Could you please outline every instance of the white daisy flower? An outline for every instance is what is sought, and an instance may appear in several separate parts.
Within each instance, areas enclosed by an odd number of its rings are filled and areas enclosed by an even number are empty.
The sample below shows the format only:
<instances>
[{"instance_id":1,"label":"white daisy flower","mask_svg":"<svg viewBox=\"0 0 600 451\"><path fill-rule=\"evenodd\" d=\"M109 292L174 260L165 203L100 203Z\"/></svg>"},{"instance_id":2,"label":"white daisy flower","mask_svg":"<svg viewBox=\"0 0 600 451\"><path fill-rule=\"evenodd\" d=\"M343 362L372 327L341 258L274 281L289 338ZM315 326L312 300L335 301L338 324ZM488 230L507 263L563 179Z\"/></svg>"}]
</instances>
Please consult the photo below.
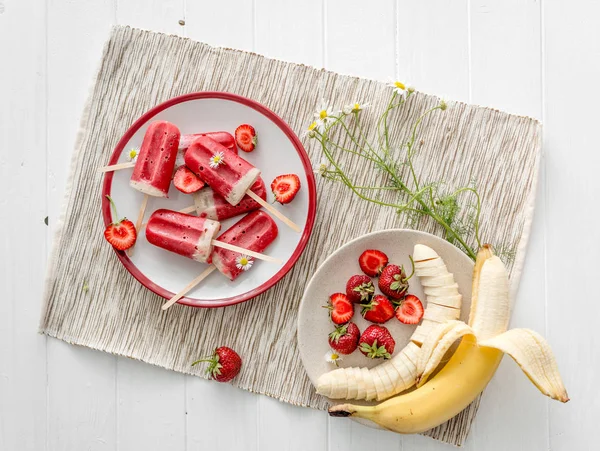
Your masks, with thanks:
<instances>
[{"instance_id":1,"label":"white daisy flower","mask_svg":"<svg viewBox=\"0 0 600 451\"><path fill-rule=\"evenodd\" d=\"M394 92L401 96L405 96L408 92L414 92L414 88L400 81L395 80L391 80L388 86L393 88Z\"/></svg>"},{"instance_id":2,"label":"white daisy flower","mask_svg":"<svg viewBox=\"0 0 600 451\"><path fill-rule=\"evenodd\" d=\"M132 162L136 162L139 154L139 148L135 147L132 147L127 155L128 156L128 160Z\"/></svg>"},{"instance_id":3,"label":"white daisy flower","mask_svg":"<svg viewBox=\"0 0 600 451\"><path fill-rule=\"evenodd\" d=\"M210 160L209 166L214 169L221 165L225 163L224 158L224 153L222 152L218 152L211 157Z\"/></svg>"},{"instance_id":4,"label":"white daisy flower","mask_svg":"<svg viewBox=\"0 0 600 451\"><path fill-rule=\"evenodd\" d=\"M313 138L316 136L315 131L317 128L317 122L315 121L311 123L308 128L304 131L302 136L308 136L309 138Z\"/></svg>"},{"instance_id":5,"label":"white daisy flower","mask_svg":"<svg viewBox=\"0 0 600 451\"><path fill-rule=\"evenodd\" d=\"M343 359L340 354L332 350L331 350L325 354L325 360L329 363L331 363L338 367L338 363L343 360Z\"/></svg>"},{"instance_id":6,"label":"white daisy flower","mask_svg":"<svg viewBox=\"0 0 600 451\"><path fill-rule=\"evenodd\" d=\"M355 103L346 105L342 110L344 114L357 113L365 109L369 106L369 102L362 104L361 104L357 102Z\"/></svg>"},{"instance_id":7,"label":"white daisy flower","mask_svg":"<svg viewBox=\"0 0 600 451\"><path fill-rule=\"evenodd\" d=\"M252 266L253 264L253 260L249 257L245 255L241 255L236 258L236 267L241 270L245 271L249 270Z\"/></svg>"},{"instance_id":8,"label":"white daisy flower","mask_svg":"<svg viewBox=\"0 0 600 451\"><path fill-rule=\"evenodd\" d=\"M317 120L316 122L320 121L325 122L332 116L333 116L334 112L330 104L323 99L314 114L314 118Z\"/></svg>"}]
</instances>

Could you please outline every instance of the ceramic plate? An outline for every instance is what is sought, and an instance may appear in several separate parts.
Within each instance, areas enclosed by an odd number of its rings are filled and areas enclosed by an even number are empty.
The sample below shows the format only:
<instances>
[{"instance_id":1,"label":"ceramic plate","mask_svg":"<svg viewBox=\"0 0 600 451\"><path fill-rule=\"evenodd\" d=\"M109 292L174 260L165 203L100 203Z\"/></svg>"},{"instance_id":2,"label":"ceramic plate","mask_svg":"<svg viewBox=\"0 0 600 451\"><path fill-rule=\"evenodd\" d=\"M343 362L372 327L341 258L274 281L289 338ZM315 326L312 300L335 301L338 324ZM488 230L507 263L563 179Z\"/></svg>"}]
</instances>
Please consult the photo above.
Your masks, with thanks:
<instances>
[{"instance_id":1,"label":"ceramic plate","mask_svg":"<svg viewBox=\"0 0 600 451\"><path fill-rule=\"evenodd\" d=\"M133 147L140 148L147 126L155 120L166 120L178 126L182 134L200 133L211 131L227 131L233 134L238 125L245 123L253 125L257 132L259 141L256 149L251 154L240 151L240 155L261 170L267 189L269 203L273 200L269 185L278 174L296 173L301 181L301 189L291 204L275 206L298 225L302 231L297 233L275 218L280 234L264 253L285 261L283 266L258 260L252 268L232 282L216 271L178 302L195 307L218 307L242 302L258 295L271 287L291 269L305 247L313 227L316 208L316 194L314 177L309 159L299 140L287 124L272 111L252 100L228 93L216 92L201 92L174 98L152 109L135 122L119 142L107 164L114 164L127 161L127 153ZM164 298L172 297L205 269L206 265L153 246L147 242L143 233L139 236L132 257L123 252L117 252L118 257L130 273L145 286ZM119 215L135 220L144 195L129 186L132 169L126 169L105 175L103 194L110 194L117 204ZM193 205L192 196L179 192L172 184L167 199L150 197L145 219L156 209L163 208L177 210ZM103 197L103 215L106 225L112 221L108 201ZM238 217L222 222L222 232L242 217Z\"/></svg>"},{"instance_id":2,"label":"ceramic plate","mask_svg":"<svg viewBox=\"0 0 600 451\"><path fill-rule=\"evenodd\" d=\"M391 263L402 265L409 271L411 266L409 258L416 244L424 244L435 250L444 261L449 271L453 273L463 299L460 319L467 322L470 309L471 283L473 263L467 255L446 241L427 233L409 230L393 229L368 234L351 241L337 250L319 267L306 288L300 306L298 322L298 343L302 361L310 380L315 386L320 375L336 368L331 364L326 362L324 357L329 350L328 335L334 328L326 310L320 307L327 304L329 295L338 292L345 292L346 283L352 275L363 274L358 263L358 258L362 252L368 249L378 249L387 254ZM402 324L394 317L383 325L390 331L396 342L394 356L407 345L416 326ZM344 357L339 367L374 367L383 361L377 359L369 359L357 350L353 353ZM426 307L425 298L417 277L411 279L408 293L418 296ZM353 320L362 333L371 323L362 318L359 308L355 308ZM353 401L358 404L375 404L370 402ZM375 281L376 293L380 292ZM333 404L343 400L331 400Z\"/></svg>"}]
</instances>

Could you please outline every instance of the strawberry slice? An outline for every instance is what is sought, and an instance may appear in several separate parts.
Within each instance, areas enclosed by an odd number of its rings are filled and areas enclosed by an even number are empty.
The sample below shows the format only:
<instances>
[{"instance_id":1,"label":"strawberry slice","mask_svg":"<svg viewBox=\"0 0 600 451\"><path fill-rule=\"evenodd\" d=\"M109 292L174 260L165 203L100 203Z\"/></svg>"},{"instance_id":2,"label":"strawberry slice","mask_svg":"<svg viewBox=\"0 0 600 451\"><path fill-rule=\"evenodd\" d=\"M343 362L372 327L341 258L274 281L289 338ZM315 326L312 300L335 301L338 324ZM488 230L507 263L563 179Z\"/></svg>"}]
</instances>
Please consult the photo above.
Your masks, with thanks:
<instances>
[{"instance_id":1,"label":"strawberry slice","mask_svg":"<svg viewBox=\"0 0 600 451\"><path fill-rule=\"evenodd\" d=\"M385 296L376 294L370 302L366 304L362 304L363 307L361 313L366 320L375 323L381 324L386 322L394 316L394 306L390 300Z\"/></svg>"},{"instance_id":2,"label":"strawberry slice","mask_svg":"<svg viewBox=\"0 0 600 451\"><path fill-rule=\"evenodd\" d=\"M354 305L348 298L345 294L341 293L335 293L330 296L328 305L324 306L325 308L329 309L330 313L331 320L336 324L344 324L348 322L352 317L354 313Z\"/></svg>"},{"instance_id":3,"label":"strawberry slice","mask_svg":"<svg viewBox=\"0 0 600 451\"><path fill-rule=\"evenodd\" d=\"M205 184L197 175L184 165L178 167L174 175L173 182L175 187L180 191L184 193L189 194L193 193L201 189Z\"/></svg>"},{"instance_id":4,"label":"strawberry slice","mask_svg":"<svg viewBox=\"0 0 600 451\"><path fill-rule=\"evenodd\" d=\"M251 152L255 149L257 142L257 135L255 129L251 125L245 124L241 124L235 131L235 139L237 144L240 149L246 152Z\"/></svg>"},{"instance_id":5,"label":"strawberry slice","mask_svg":"<svg viewBox=\"0 0 600 451\"><path fill-rule=\"evenodd\" d=\"M378 250L369 249L365 251L360 255L359 260L359 264L362 271L367 275L371 277L375 277L379 276L386 265L388 264L389 260L386 254Z\"/></svg>"},{"instance_id":6,"label":"strawberry slice","mask_svg":"<svg viewBox=\"0 0 600 451\"><path fill-rule=\"evenodd\" d=\"M122 251L131 248L135 243L137 238L137 234L135 226L132 221L123 218L114 223L109 224L104 231L104 235L107 241L116 249ZM118 217L115 204L109 195L106 196L110 203L115 217Z\"/></svg>"},{"instance_id":7,"label":"strawberry slice","mask_svg":"<svg viewBox=\"0 0 600 451\"><path fill-rule=\"evenodd\" d=\"M402 300L399 306L396 311L396 318L401 322L405 324L417 324L422 318L424 314L424 308L421 302L417 296L409 294Z\"/></svg>"},{"instance_id":8,"label":"strawberry slice","mask_svg":"<svg viewBox=\"0 0 600 451\"><path fill-rule=\"evenodd\" d=\"M294 199L300 188L300 178L295 174L284 174L276 177L271 184L271 189L277 202L284 204L290 203Z\"/></svg>"}]
</instances>

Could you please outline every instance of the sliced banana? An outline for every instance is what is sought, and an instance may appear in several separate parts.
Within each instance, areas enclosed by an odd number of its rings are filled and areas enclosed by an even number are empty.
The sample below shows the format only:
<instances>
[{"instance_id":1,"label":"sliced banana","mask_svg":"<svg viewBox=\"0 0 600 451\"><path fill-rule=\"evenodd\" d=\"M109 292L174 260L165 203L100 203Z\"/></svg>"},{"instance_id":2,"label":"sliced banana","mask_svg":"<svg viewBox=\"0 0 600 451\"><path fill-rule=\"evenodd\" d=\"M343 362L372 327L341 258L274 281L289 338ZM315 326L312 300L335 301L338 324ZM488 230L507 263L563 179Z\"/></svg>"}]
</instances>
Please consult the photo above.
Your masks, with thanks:
<instances>
[{"instance_id":1,"label":"sliced banana","mask_svg":"<svg viewBox=\"0 0 600 451\"><path fill-rule=\"evenodd\" d=\"M437 266L431 266L422 268L415 266L415 274L419 277L432 277L441 276L445 275L449 273L445 264L442 261L441 264Z\"/></svg>"},{"instance_id":2,"label":"sliced banana","mask_svg":"<svg viewBox=\"0 0 600 451\"><path fill-rule=\"evenodd\" d=\"M420 281L423 287L440 287L452 285L455 283L454 277L451 273L447 273L439 276L425 276L420 278Z\"/></svg>"},{"instance_id":3,"label":"sliced banana","mask_svg":"<svg viewBox=\"0 0 600 451\"><path fill-rule=\"evenodd\" d=\"M460 309L462 304L462 295L458 294L450 296L427 296L427 304L434 304L442 306L449 307L456 309Z\"/></svg>"},{"instance_id":4,"label":"sliced banana","mask_svg":"<svg viewBox=\"0 0 600 451\"><path fill-rule=\"evenodd\" d=\"M424 287L424 293L428 296L453 296L459 294L458 288L458 284L454 282L454 284L446 286L438 287Z\"/></svg>"},{"instance_id":5,"label":"sliced banana","mask_svg":"<svg viewBox=\"0 0 600 451\"><path fill-rule=\"evenodd\" d=\"M457 320L460 316L460 311L461 310L436 304L428 304L424 314L424 319L428 319L437 322L442 323L449 320Z\"/></svg>"},{"instance_id":6,"label":"sliced banana","mask_svg":"<svg viewBox=\"0 0 600 451\"><path fill-rule=\"evenodd\" d=\"M353 367L348 369L347 374L347 399L357 399L358 389L355 373L356 368Z\"/></svg>"}]
</instances>

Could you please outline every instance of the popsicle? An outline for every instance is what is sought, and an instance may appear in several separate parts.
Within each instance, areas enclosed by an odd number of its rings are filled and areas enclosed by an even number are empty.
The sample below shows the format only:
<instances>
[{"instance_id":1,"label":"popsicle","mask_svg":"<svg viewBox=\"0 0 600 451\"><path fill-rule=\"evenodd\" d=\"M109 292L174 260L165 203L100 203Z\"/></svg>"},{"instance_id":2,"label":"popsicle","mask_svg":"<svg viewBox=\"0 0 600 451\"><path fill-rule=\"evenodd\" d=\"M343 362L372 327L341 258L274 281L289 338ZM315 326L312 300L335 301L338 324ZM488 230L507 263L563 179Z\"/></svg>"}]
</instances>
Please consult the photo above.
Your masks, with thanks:
<instances>
[{"instance_id":1,"label":"popsicle","mask_svg":"<svg viewBox=\"0 0 600 451\"><path fill-rule=\"evenodd\" d=\"M257 210L248 214L228 229L218 238L216 243L229 245L234 242L242 245L253 251L262 252L274 241L278 234L277 225L269 215L261 210ZM216 269L231 280L235 280L244 270L240 253L225 249L219 248L213 250L211 258L212 264L162 306L162 310L166 310L174 304L209 275Z\"/></svg>"},{"instance_id":2,"label":"popsicle","mask_svg":"<svg viewBox=\"0 0 600 451\"><path fill-rule=\"evenodd\" d=\"M248 190L260 175L260 171L251 164L237 155L226 147L207 136L199 136L190 146L186 152L184 157L186 165L203 180L210 185L212 189L223 197L232 205L237 205L242 199Z\"/></svg>"},{"instance_id":3,"label":"popsicle","mask_svg":"<svg viewBox=\"0 0 600 451\"><path fill-rule=\"evenodd\" d=\"M223 131L219 131L213 132L191 134L186 134L181 136L178 151L176 163L176 167L178 167L185 164L184 157L186 151L194 140L201 136L207 136L226 147L237 155L238 151L235 141L235 138L230 133Z\"/></svg>"},{"instance_id":4,"label":"popsicle","mask_svg":"<svg viewBox=\"0 0 600 451\"><path fill-rule=\"evenodd\" d=\"M150 124L146 132L130 181L130 186L146 195L158 197L168 197L168 192L175 164L180 137L179 129L174 125L165 121L157 121Z\"/></svg>"},{"instance_id":5,"label":"popsicle","mask_svg":"<svg viewBox=\"0 0 600 451\"><path fill-rule=\"evenodd\" d=\"M156 246L199 262L210 262L211 254L214 253L213 246L224 246L230 251L277 263L283 263L279 260L262 254L258 251L241 247L235 243L216 241L215 239L221 227L220 222L165 209L159 209L152 214L146 226L146 237L148 242Z\"/></svg>"},{"instance_id":6,"label":"popsicle","mask_svg":"<svg viewBox=\"0 0 600 451\"><path fill-rule=\"evenodd\" d=\"M300 233L300 227L252 191L251 187L260 174L260 171L248 162L209 137L201 136L192 143L185 154L185 162L188 168L194 172L214 190L214 192L225 198L231 205L236 206L246 195L266 209L295 231Z\"/></svg>"},{"instance_id":7,"label":"popsicle","mask_svg":"<svg viewBox=\"0 0 600 451\"><path fill-rule=\"evenodd\" d=\"M198 216L221 221L239 215L260 209L261 205L246 195L236 206L232 206L221 196L216 193L210 187L206 187L193 194L195 210ZM267 195L265 185L263 180L260 176L250 188L253 192L265 200Z\"/></svg>"},{"instance_id":8,"label":"popsicle","mask_svg":"<svg viewBox=\"0 0 600 451\"><path fill-rule=\"evenodd\" d=\"M181 135L179 143L175 167L178 167L185 164L184 161L184 156L185 152L191 143L199 136L209 136L213 139L231 150L237 154L238 150L235 142L235 138L230 133L223 131L219 131L217 132L212 132ZM135 166L135 162L125 162L123 163L119 163L102 167L97 170L100 172L108 172L117 171L123 169L133 168Z\"/></svg>"},{"instance_id":9,"label":"popsicle","mask_svg":"<svg viewBox=\"0 0 600 451\"><path fill-rule=\"evenodd\" d=\"M217 241L236 245L257 252L263 252L276 238L278 234L278 228L274 221L268 214L261 210L257 210L250 213L233 225L217 238ZM230 250L223 248L215 248L211 257L212 263L220 272L231 280L235 280L244 270L239 264L239 254Z\"/></svg>"}]
</instances>

